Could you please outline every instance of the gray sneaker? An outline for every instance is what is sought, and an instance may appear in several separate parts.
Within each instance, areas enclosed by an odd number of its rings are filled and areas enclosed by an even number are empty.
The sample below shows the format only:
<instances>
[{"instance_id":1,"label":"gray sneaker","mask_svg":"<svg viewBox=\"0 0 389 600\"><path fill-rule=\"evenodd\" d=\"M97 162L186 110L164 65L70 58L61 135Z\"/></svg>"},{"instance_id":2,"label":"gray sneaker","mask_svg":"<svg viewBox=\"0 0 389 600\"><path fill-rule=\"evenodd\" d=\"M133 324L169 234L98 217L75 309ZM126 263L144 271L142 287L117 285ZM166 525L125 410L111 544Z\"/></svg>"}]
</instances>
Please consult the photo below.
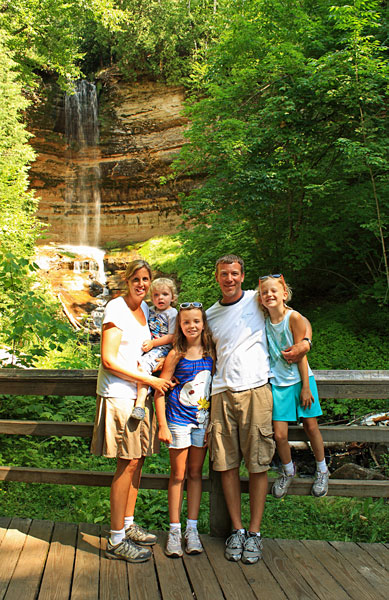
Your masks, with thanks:
<instances>
[{"instance_id":1,"label":"gray sneaker","mask_svg":"<svg viewBox=\"0 0 389 600\"><path fill-rule=\"evenodd\" d=\"M137 563L144 562L150 559L151 555L151 550L135 545L131 540L125 538L117 545L112 545L110 540L108 537L105 553L106 558L124 560L131 563Z\"/></svg>"},{"instance_id":2,"label":"gray sneaker","mask_svg":"<svg viewBox=\"0 0 389 600\"><path fill-rule=\"evenodd\" d=\"M226 547L224 556L228 560L235 561L235 562L240 560L242 556L244 546L246 539L246 534L238 530L233 530L232 534L228 537L225 543Z\"/></svg>"},{"instance_id":3,"label":"gray sneaker","mask_svg":"<svg viewBox=\"0 0 389 600\"><path fill-rule=\"evenodd\" d=\"M185 550L187 554L200 554L203 550L202 543L201 543L197 529L191 528L187 528L184 536L185 542Z\"/></svg>"},{"instance_id":4,"label":"gray sneaker","mask_svg":"<svg viewBox=\"0 0 389 600\"><path fill-rule=\"evenodd\" d=\"M150 546L156 543L157 539L157 536L147 531L143 528L135 523L125 530L126 538L137 544L144 546Z\"/></svg>"},{"instance_id":5,"label":"gray sneaker","mask_svg":"<svg viewBox=\"0 0 389 600\"><path fill-rule=\"evenodd\" d=\"M183 554L181 543L181 530L179 529L169 530L167 542L165 550L165 554L170 557L181 557Z\"/></svg>"},{"instance_id":6,"label":"gray sneaker","mask_svg":"<svg viewBox=\"0 0 389 600\"><path fill-rule=\"evenodd\" d=\"M316 470L315 479L311 491L312 495L316 497L322 497L326 496L328 491L329 471L323 473Z\"/></svg>"},{"instance_id":7,"label":"gray sneaker","mask_svg":"<svg viewBox=\"0 0 389 600\"><path fill-rule=\"evenodd\" d=\"M259 561L262 557L262 549L263 545L261 536L254 535L248 532L245 542L241 559L243 563L248 564L254 564Z\"/></svg>"},{"instance_id":8,"label":"gray sneaker","mask_svg":"<svg viewBox=\"0 0 389 600\"><path fill-rule=\"evenodd\" d=\"M291 485L292 481L296 474L296 467L294 464L294 473L291 475L287 475L284 469L279 477L273 484L271 491L273 496L279 499L284 497L287 493L288 489Z\"/></svg>"},{"instance_id":9,"label":"gray sneaker","mask_svg":"<svg viewBox=\"0 0 389 600\"><path fill-rule=\"evenodd\" d=\"M140 421L144 419L146 414L145 411L145 409L139 406L138 407L134 407L131 413L131 417L137 420L141 420Z\"/></svg>"}]
</instances>

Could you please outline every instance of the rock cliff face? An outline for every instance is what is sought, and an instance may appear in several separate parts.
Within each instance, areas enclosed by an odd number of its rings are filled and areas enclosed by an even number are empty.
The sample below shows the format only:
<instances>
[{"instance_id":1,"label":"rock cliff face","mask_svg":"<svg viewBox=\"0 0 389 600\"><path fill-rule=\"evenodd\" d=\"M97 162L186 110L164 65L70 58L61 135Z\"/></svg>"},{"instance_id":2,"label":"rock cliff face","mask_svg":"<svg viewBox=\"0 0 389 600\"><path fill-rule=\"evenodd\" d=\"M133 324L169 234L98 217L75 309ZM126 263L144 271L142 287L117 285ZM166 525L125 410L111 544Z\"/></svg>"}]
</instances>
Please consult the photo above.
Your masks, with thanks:
<instances>
[{"instance_id":1,"label":"rock cliff face","mask_svg":"<svg viewBox=\"0 0 389 600\"><path fill-rule=\"evenodd\" d=\"M177 199L180 192L188 192L193 185L193 180L184 178L160 186L159 177L168 175L171 162L183 143L187 120L181 115L184 97L184 89L151 82L131 83L124 82L118 72L112 69L102 72L97 82L99 134L99 145L82 150L70 149L65 131L65 107L64 94L50 82L42 87L41 101L32 108L29 116L30 130L34 135L31 142L38 154L30 172L31 183L40 198L38 218L49 225L46 236L50 242L74 242L74 236L82 216L82 198L69 207L69 190L79 170L99 168L99 182L101 198L100 215L91 205L88 210L87 220L94 225L100 220L99 237L100 246L107 243L130 244L160 234L171 233L177 229L180 219ZM87 180L85 186L92 186L91 182Z\"/></svg>"}]
</instances>

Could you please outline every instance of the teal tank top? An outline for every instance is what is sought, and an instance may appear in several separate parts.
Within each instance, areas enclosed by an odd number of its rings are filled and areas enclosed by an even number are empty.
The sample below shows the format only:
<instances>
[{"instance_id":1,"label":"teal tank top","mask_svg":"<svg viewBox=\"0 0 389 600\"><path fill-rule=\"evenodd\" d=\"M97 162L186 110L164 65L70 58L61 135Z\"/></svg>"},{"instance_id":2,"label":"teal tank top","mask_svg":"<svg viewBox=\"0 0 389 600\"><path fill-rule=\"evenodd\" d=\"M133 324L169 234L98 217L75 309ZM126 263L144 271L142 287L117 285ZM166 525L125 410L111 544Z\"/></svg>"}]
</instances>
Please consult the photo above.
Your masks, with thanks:
<instances>
[{"instance_id":1,"label":"teal tank top","mask_svg":"<svg viewBox=\"0 0 389 600\"><path fill-rule=\"evenodd\" d=\"M281 350L284 350L294 344L293 335L289 326L289 320L293 310L288 310L283 320L279 323L275 324L271 323L270 317L267 317L265 322L270 362L271 373L270 378L271 383L278 386L287 386L292 385L301 381L299 370L297 364L288 364L281 354ZM314 375L308 364L308 376Z\"/></svg>"}]
</instances>

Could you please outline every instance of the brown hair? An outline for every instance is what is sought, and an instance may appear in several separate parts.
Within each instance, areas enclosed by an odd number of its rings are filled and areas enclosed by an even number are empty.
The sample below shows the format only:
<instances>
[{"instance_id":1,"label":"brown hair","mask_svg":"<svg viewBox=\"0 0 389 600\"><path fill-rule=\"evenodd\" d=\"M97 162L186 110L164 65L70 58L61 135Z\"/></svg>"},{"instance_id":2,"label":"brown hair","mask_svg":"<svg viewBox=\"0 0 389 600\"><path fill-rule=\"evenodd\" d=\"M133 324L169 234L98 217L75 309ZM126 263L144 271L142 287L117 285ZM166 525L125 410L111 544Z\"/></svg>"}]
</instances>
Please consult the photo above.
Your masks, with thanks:
<instances>
[{"instance_id":1,"label":"brown hair","mask_svg":"<svg viewBox=\"0 0 389 600\"><path fill-rule=\"evenodd\" d=\"M287 298L284 301L284 305L292 299L292 289L288 284L283 277L283 275L281 278L277 277L277 278L270 276L269 276L264 280L271 279L281 283L283 287L287 294ZM269 312L267 308L262 305L260 294L260 289L262 280L260 278L259 283L257 290L258 294L258 302L260 309L264 312L265 316L269 316ZM291 307L286 307L289 308Z\"/></svg>"},{"instance_id":2,"label":"brown hair","mask_svg":"<svg viewBox=\"0 0 389 600\"><path fill-rule=\"evenodd\" d=\"M126 269L125 274L125 281L128 281L135 272L142 268L146 268L149 273L150 279L152 279L152 273L150 265L144 260L142 259L136 259L129 263Z\"/></svg>"},{"instance_id":3,"label":"brown hair","mask_svg":"<svg viewBox=\"0 0 389 600\"><path fill-rule=\"evenodd\" d=\"M170 290L172 297L172 305L174 306L178 298L177 289L174 281L168 278L163 277L155 279L151 284L150 289L151 296L158 288L165 286Z\"/></svg>"},{"instance_id":4,"label":"brown hair","mask_svg":"<svg viewBox=\"0 0 389 600\"><path fill-rule=\"evenodd\" d=\"M216 261L215 266L215 271L217 274L219 264L231 264L235 262L239 264L241 267L241 271L243 275L244 273L244 262L243 260L240 256L232 254L228 254L221 257Z\"/></svg>"},{"instance_id":5,"label":"brown hair","mask_svg":"<svg viewBox=\"0 0 389 600\"><path fill-rule=\"evenodd\" d=\"M204 326L201 335L201 342L203 350L203 357L209 356L216 360L216 355L215 346L207 320L206 313L202 307L196 308L191 307L180 309L177 316L174 336L173 343L173 347L179 355L183 356L187 350L187 340L182 331L180 323L180 316L184 311L193 310L193 309L201 311Z\"/></svg>"}]
</instances>

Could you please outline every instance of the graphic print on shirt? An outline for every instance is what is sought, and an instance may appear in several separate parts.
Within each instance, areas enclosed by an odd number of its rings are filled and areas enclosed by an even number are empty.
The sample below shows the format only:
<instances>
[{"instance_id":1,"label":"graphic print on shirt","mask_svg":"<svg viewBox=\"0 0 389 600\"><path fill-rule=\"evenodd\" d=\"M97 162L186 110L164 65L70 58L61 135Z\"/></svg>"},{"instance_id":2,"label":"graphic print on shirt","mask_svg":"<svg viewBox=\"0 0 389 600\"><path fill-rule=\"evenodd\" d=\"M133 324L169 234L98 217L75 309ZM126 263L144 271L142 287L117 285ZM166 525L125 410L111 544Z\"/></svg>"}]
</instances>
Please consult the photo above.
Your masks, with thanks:
<instances>
[{"instance_id":1,"label":"graphic print on shirt","mask_svg":"<svg viewBox=\"0 0 389 600\"><path fill-rule=\"evenodd\" d=\"M207 427L209 419L209 408L210 404L209 399L212 376L209 370L204 370L197 373L193 380L184 384L180 392L179 401L182 405L190 407L197 407L196 417L201 428Z\"/></svg>"}]
</instances>

